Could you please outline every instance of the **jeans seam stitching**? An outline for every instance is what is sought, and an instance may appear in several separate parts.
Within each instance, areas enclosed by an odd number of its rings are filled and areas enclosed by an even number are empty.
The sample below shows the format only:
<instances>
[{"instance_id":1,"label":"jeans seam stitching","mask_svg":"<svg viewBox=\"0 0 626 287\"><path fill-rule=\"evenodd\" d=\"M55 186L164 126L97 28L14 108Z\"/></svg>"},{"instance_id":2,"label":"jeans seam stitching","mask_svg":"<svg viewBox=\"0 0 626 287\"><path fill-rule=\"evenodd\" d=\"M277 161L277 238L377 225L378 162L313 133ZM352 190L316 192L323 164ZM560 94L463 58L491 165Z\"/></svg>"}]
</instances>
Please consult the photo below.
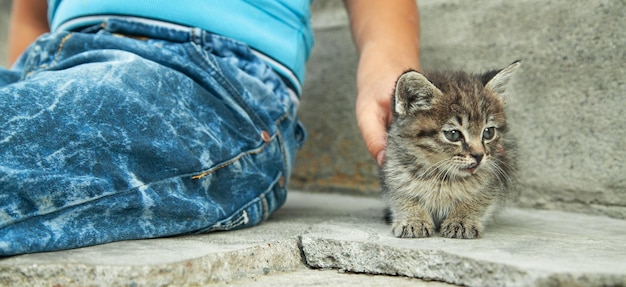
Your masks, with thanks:
<instances>
[{"instance_id":1,"label":"jeans seam stitching","mask_svg":"<svg viewBox=\"0 0 626 287\"><path fill-rule=\"evenodd\" d=\"M195 175L191 176L191 179L197 180L214 173L221 169L226 167L238 161L245 156L257 154L263 151L269 145L270 142L264 144L258 148L248 151L240 153L234 157L224 162L205 171L200 173L196 173ZM271 137L272 141L274 139L275 135Z\"/></svg>"},{"instance_id":2,"label":"jeans seam stitching","mask_svg":"<svg viewBox=\"0 0 626 287\"><path fill-rule=\"evenodd\" d=\"M73 36L74 36L74 33L71 33L62 38L56 53L53 62L48 66L51 67L52 67L58 62L60 55L64 48L67 41Z\"/></svg>"},{"instance_id":3,"label":"jeans seam stitching","mask_svg":"<svg viewBox=\"0 0 626 287\"><path fill-rule=\"evenodd\" d=\"M269 210L268 203L264 192L263 194L259 195L259 197L261 200L263 211L262 216L263 220L267 220L267 219L269 216Z\"/></svg>"}]
</instances>

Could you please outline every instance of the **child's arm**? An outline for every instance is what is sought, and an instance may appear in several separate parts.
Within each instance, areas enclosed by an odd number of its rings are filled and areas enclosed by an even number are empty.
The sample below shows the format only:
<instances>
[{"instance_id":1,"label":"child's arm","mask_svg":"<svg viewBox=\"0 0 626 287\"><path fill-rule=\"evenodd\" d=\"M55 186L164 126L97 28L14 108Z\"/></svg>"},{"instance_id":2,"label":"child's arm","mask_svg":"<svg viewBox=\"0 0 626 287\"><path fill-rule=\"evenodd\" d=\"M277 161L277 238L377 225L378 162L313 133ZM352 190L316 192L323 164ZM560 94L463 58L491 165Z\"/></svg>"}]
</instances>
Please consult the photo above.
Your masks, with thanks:
<instances>
[{"instance_id":1,"label":"child's arm","mask_svg":"<svg viewBox=\"0 0 626 287\"><path fill-rule=\"evenodd\" d=\"M369 1L363 0L344 0L350 17L352 34L359 53L359 62L357 74L357 83L358 93L356 107L357 121L368 150L380 166L383 156L383 152L386 142L386 126L391 116L390 110L391 96L397 79L401 73L409 69L419 70L419 15L416 0Z\"/></svg>"},{"instance_id":2,"label":"child's arm","mask_svg":"<svg viewBox=\"0 0 626 287\"><path fill-rule=\"evenodd\" d=\"M9 25L8 48L8 63L13 63L26 48L39 36L49 31L49 27L47 17L47 0L15 0L12 4L11 16Z\"/></svg>"}]
</instances>

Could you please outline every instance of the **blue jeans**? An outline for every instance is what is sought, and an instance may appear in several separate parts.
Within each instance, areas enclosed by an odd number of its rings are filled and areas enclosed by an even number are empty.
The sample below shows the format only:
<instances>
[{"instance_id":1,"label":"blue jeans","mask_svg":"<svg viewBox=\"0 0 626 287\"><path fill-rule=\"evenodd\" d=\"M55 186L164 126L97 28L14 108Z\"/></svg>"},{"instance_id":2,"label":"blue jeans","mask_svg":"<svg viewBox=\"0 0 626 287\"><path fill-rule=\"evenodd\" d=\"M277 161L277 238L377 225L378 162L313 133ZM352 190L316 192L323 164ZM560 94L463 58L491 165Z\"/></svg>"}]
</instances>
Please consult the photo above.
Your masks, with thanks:
<instances>
[{"instance_id":1,"label":"blue jeans","mask_svg":"<svg viewBox=\"0 0 626 287\"><path fill-rule=\"evenodd\" d=\"M110 19L101 24L78 32L61 32L44 35L33 44L11 70L0 69L0 256L74 248L122 240L150 238L243 228L259 224L285 202L287 181L290 175L296 149L304 139L304 133L296 117L298 98L278 75L244 44L200 30L118 19Z\"/></svg>"}]
</instances>

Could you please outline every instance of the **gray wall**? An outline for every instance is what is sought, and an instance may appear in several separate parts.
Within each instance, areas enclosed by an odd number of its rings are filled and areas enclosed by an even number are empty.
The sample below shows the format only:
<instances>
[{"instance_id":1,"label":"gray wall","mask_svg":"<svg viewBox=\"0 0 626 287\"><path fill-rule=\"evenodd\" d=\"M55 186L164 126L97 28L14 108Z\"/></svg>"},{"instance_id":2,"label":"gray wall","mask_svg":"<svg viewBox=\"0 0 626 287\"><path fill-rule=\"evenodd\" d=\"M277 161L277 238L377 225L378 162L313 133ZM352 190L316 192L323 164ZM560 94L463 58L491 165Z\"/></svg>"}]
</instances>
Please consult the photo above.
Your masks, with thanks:
<instances>
[{"instance_id":1,"label":"gray wall","mask_svg":"<svg viewBox=\"0 0 626 287\"><path fill-rule=\"evenodd\" d=\"M7 67L8 63L7 62L7 49L6 42L8 31L8 23L10 12L11 0L0 0L0 67Z\"/></svg>"},{"instance_id":2,"label":"gray wall","mask_svg":"<svg viewBox=\"0 0 626 287\"><path fill-rule=\"evenodd\" d=\"M501 67L517 59L523 60L523 71L517 75L507 100L509 116L514 134L518 137L522 161L520 206L567 210L626 218L626 120L624 116L626 101L626 16L626 0L587 1L581 0L561 0L551 1L529 0L510 1L494 0L420 0L422 32L422 66L427 69L444 68L460 68L477 71ZM346 14L340 1L319 0L314 2L314 25L317 41L310 61L301 109L301 118L307 127L309 140L299 153L291 187L310 191L354 193L373 196L378 193L377 168L364 147L355 121L354 108L356 89L354 84L357 56L350 36ZM6 23L9 0L0 0L0 64L6 66L5 55Z\"/></svg>"}]
</instances>

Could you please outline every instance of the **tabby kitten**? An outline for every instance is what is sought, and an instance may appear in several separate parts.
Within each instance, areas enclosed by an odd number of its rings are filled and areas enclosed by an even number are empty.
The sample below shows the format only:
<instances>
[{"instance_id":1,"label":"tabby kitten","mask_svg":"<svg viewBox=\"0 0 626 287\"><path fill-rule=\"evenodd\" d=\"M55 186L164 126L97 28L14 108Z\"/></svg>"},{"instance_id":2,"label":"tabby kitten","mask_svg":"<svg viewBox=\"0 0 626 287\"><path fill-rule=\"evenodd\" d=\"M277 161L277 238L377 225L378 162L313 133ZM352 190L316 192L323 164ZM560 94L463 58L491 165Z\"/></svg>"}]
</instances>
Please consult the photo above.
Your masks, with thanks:
<instances>
[{"instance_id":1,"label":"tabby kitten","mask_svg":"<svg viewBox=\"0 0 626 287\"><path fill-rule=\"evenodd\" d=\"M502 95L511 77L520 66L520 62L516 61L504 69L480 74L471 74L459 71L436 72L422 74L415 71L404 72L398 79L393 97L393 120L388 129L388 140L381 172L382 195L387 204L393 233L396 237L428 237L439 231L441 236L452 238L478 238L483 231L486 221L508 195L512 194L513 173L515 169L514 144L507 136L507 126Z\"/></svg>"}]
</instances>

